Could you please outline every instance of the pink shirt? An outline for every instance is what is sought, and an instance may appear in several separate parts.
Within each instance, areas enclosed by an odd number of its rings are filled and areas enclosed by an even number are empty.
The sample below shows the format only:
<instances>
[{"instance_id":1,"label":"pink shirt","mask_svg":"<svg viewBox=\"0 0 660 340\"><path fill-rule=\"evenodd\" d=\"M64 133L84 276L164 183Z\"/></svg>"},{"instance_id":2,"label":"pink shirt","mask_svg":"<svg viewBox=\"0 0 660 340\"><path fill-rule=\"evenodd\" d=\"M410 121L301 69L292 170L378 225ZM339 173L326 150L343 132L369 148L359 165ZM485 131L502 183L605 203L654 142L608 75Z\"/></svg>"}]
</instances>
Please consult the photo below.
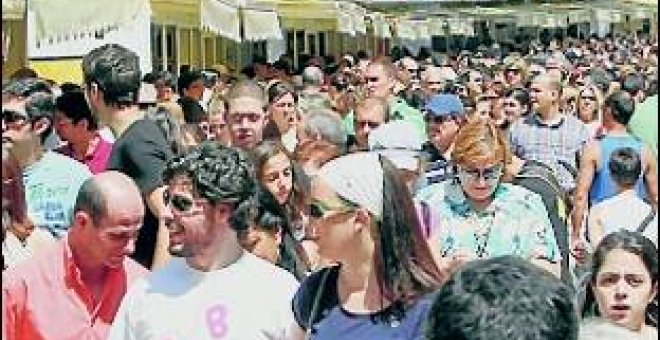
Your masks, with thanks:
<instances>
[{"instance_id":1,"label":"pink shirt","mask_svg":"<svg viewBox=\"0 0 660 340\"><path fill-rule=\"evenodd\" d=\"M32 259L27 260L3 273L2 326L2 338L11 340L26 339L105 339L127 288L137 279L145 275L148 271L133 260L126 258L122 268L111 269L106 277L100 300L95 302L89 289L81 279L79 269L73 261L67 238L65 237L54 246Z\"/></svg>"},{"instance_id":2,"label":"pink shirt","mask_svg":"<svg viewBox=\"0 0 660 340\"><path fill-rule=\"evenodd\" d=\"M57 151L67 156L82 162L89 168L92 174L96 174L105 171L108 160L111 153L113 144L109 142L97 134L94 138L91 146L90 144L90 149L84 159L75 159L73 150L70 144L66 144L56 150Z\"/></svg>"}]
</instances>

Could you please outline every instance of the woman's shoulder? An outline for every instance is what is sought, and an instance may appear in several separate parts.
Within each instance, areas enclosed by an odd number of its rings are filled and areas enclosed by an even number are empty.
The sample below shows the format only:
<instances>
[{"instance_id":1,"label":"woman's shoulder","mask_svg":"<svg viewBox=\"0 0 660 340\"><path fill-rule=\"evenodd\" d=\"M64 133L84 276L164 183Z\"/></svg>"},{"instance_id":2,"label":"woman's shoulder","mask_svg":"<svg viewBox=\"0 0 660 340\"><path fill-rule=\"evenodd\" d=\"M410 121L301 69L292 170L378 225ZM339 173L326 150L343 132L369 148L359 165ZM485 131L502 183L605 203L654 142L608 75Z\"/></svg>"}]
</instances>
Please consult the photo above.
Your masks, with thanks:
<instances>
[{"instance_id":1,"label":"woman's shoulder","mask_svg":"<svg viewBox=\"0 0 660 340\"><path fill-rule=\"evenodd\" d=\"M522 186L510 183L501 183L498 189L495 194L495 196L498 201L505 202L509 205L514 205L514 203L523 203L529 205L538 205L543 206L543 202L540 195Z\"/></svg>"}]
</instances>

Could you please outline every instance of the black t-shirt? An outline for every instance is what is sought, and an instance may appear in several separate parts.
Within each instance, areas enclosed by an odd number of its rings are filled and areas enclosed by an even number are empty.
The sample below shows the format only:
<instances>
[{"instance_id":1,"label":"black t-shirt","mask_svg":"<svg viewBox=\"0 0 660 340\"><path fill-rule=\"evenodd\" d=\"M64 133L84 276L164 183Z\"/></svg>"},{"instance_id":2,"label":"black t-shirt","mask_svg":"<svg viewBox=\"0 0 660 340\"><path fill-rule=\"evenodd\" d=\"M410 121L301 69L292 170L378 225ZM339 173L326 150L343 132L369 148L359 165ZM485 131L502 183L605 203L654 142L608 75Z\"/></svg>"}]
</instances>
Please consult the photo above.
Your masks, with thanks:
<instances>
[{"instance_id":1,"label":"black t-shirt","mask_svg":"<svg viewBox=\"0 0 660 340\"><path fill-rule=\"evenodd\" d=\"M134 180L144 197L162 185L162 173L168 160L173 157L172 152L162 131L152 120L142 119L133 123L115 142L106 169L120 171ZM148 268L152 265L158 227L158 220L148 207L145 199L145 215L143 225L136 243L136 251L131 257Z\"/></svg>"},{"instance_id":2,"label":"black t-shirt","mask_svg":"<svg viewBox=\"0 0 660 340\"><path fill-rule=\"evenodd\" d=\"M187 97L179 97L178 103L181 107L184 115L184 119L185 123L190 124L196 124L208 119L207 118L207 115L202 107L199 102Z\"/></svg>"}]
</instances>

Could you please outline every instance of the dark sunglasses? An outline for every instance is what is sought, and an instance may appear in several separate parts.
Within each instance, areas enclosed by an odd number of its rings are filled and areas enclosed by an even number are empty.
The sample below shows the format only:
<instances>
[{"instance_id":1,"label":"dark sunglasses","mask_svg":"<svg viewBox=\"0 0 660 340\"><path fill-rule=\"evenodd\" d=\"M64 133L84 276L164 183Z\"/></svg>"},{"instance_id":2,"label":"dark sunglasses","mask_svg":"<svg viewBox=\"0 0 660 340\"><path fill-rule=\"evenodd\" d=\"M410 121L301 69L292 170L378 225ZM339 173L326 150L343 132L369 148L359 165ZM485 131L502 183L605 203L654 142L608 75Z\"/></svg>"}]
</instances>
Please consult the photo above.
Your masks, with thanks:
<instances>
[{"instance_id":1,"label":"dark sunglasses","mask_svg":"<svg viewBox=\"0 0 660 340\"><path fill-rule=\"evenodd\" d=\"M358 128L359 129L363 129L367 126L372 130L378 128L381 124L382 123L367 121L357 121L356 124Z\"/></svg>"},{"instance_id":2,"label":"dark sunglasses","mask_svg":"<svg viewBox=\"0 0 660 340\"><path fill-rule=\"evenodd\" d=\"M345 207L338 207L336 208L327 206L319 202L314 202L309 205L308 210L310 218L315 219L319 219L325 216L328 212L335 211L339 213L345 213L353 210L353 207L343 206Z\"/></svg>"},{"instance_id":3,"label":"dark sunglasses","mask_svg":"<svg viewBox=\"0 0 660 340\"><path fill-rule=\"evenodd\" d=\"M169 191L165 190L163 194L163 200L165 205L170 205L176 210L183 213L188 212L193 208L194 202L192 198L187 197L179 195L170 195Z\"/></svg>"},{"instance_id":4,"label":"dark sunglasses","mask_svg":"<svg viewBox=\"0 0 660 340\"><path fill-rule=\"evenodd\" d=\"M29 116L25 113L14 110L3 110L2 113L2 121L6 123L24 122L25 121L29 120Z\"/></svg>"},{"instance_id":5,"label":"dark sunglasses","mask_svg":"<svg viewBox=\"0 0 660 340\"><path fill-rule=\"evenodd\" d=\"M377 77L366 77L365 80L367 83L372 82L378 82L379 80L379 78Z\"/></svg>"},{"instance_id":6,"label":"dark sunglasses","mask_svg":"<svg viewBox=\"0 0 660 340\"><path fill-rule=\"evenodd\" d=\"M502 176L503 172L503 166L500 164L487 168L483 169L467 169L459 167L458 172L459 179L466 181L478 181L479 178L483 178L485 181L490 182L498 180Z\"/></svg>"}]
</instances>

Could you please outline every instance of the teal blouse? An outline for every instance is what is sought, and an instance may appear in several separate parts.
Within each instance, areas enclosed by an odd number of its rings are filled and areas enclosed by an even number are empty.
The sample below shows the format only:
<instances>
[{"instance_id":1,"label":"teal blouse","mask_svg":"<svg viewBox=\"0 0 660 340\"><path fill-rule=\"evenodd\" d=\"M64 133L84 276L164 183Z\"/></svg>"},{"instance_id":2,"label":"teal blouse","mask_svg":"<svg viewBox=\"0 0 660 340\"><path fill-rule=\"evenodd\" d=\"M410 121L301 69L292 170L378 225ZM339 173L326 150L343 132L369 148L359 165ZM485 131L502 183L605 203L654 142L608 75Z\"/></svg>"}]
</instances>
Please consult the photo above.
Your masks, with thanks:
<instances>
[{"instance_id":1,"label":"teal blouse","mask_svg":"<svg viewBox=\"0 0 660 340\"><path fill-rule=\"evenodd\" d=\"M522 187L507 183L501 183L495 191L493 202L483 211L477 212L466 198L459 184L452 179L423 188L417 195L417 199L426 201L434 212L436 224L433 230L443 257L450 257L461 251L466 251L475 255L479 258L487 258L504 255L514 255L529 259L542 257L552 262L559 262L561 257L546 209L540 196Z\"/></svg>"}]
</instances>

